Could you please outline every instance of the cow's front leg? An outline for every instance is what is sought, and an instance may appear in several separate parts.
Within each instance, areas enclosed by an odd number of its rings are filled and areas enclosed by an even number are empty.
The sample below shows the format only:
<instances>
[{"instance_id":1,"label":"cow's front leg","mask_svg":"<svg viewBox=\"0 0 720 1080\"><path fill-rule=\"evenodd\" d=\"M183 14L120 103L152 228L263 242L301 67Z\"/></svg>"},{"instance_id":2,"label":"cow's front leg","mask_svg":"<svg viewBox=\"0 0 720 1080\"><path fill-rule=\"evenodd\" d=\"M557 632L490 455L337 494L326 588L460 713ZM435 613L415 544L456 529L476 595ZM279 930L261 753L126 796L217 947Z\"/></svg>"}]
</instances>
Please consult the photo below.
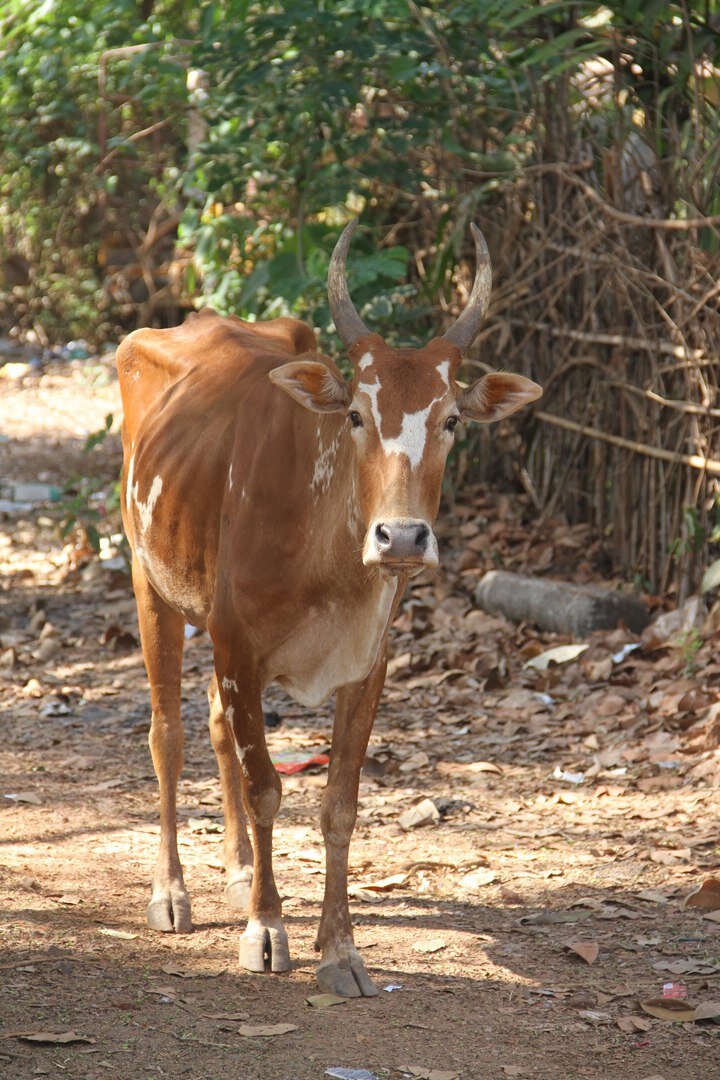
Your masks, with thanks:
<instances>
[{"instance_id":1,"label":"cow's front leg","mask_svg":"<svg viewBox=\"0 0 720 1080\"><path fill-rule=\"evenodd\" d=\"M235 736L226 719L214 675L208 690L210 710L209 721L211 739L218 763L222 789L225 832L224 839L224 858L226 874L225 895L230 906L237 910L248 911L252 873L253 853L248 836L242 800L242 786L240 769L235 747Z\"/></svg>"},{"instance_id":2,"label":"cow's front leg","mask_svg":"<svg viewBox=\"0 0 720 1080\"><path fill-rule=\"evenodd\" d=\"M133 558L133 583L137 604L142 649L151 689L152 714L149 742L160 793L160 847L152 884L152 892L147 911L147 923L154 930L187 933L192 931L190 901L184 883L177 845L176 792L183 761L183 733L180 710L181 696L181 671L185 621L161 599L149 582L137 559Z\"/></svg>"},{"instance_id":3,"label":"cow's front leg","mask_svg":"<svg viewBox=\"0 0 720 1080\"><path fill-rule=\"evenodd\" d=\"M288 971L291 966L287 934L282 922L281 902L274 879L272 861L272 837L274 821L281 801L281 782L267 751L260 691L252 674L233 658L233 652L219 647L216 641L215 665L219 691L226 719L234 735L235 748L241 771L243 799L252 830L254 855L247 927L240 940L239 962L247 971L264 972L267 958L272 972Z\"/></svg>"},{"instance_id":4,"label":"cow's front leg","mask_svg":"<svg viewBox=\"0 0 720 1080\"><path fill-rule=\"evenodd\" d=\"M347 997L376 996L378 991L367 972L361 957L355 946L348 904L347 879L349 845L356 821L359 778L385 677L386 661L383 647L381 656L369 676L362 683L342 688L337 693L329 775L322 802L321 821L326 850L326 878L324 899L316 946L323 954L317 973L318 984L322 991Z\"/></svg>"}]
</instances>

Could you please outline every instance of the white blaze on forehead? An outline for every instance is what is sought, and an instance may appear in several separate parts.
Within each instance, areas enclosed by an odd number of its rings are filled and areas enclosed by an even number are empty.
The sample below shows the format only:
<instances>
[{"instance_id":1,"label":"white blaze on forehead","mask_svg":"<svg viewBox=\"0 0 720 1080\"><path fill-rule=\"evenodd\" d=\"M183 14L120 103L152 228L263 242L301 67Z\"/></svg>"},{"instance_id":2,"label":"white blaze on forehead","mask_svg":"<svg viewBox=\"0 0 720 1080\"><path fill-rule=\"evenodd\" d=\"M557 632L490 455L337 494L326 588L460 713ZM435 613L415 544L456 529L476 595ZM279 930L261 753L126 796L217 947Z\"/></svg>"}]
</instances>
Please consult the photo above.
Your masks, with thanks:
<instances>
[{"instance_id":1,"label":"white blaze on forehead","mask_svg":"<svg viewBox=\"0 0 720 1080\"><path fill-rule=\"evenodd\" d=\"M367 351L361 358L358 364L360 370L363 371L374 362L374 358L371 352Z\"/></svg>"},{"instance_id":2,"label":"white blaze on forehead","mask_svg":"<svg viewBox=\"0 0 720 1080\"><path fill-rule=\"evenodd\" d=\"M406 455L413 470L419 465L424 453L427 436L427 423L433 406L443 399L445 392L436 397L424 408L412 413L403 413L400 434L393 438L382 437L382 417L378 404L378 397L381 386L379 379L373 383L360 383L358 389L369 397L373 417L383 451L387 456L393 453ZM445 383L449 386L448 374L450 362L444 361L436 367Z\"/></svg>"}]
</instances>

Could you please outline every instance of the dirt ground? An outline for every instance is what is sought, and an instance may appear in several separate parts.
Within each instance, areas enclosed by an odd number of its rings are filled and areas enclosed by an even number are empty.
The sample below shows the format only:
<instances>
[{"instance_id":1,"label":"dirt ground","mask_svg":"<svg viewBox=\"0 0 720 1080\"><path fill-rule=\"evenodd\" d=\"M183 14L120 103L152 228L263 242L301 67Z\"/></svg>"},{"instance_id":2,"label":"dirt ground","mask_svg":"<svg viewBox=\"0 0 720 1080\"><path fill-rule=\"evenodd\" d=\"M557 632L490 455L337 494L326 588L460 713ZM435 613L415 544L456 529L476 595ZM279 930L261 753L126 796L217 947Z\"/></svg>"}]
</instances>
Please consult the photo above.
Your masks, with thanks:
<instances>
[{"instance_id":1,"label":"dirt ground","mask_svg":"<svg viewBox=\"0 0 720 1080\"><path fill-rule=\"evenodd\" d=\"M186 765L180 791L180 847L197 930L189 936L158 935L145 927L145 909L158 838L156 786L147 746L148 698L129 577L116 558L97 560L58 539L58 504L6 508L0 515L0 911L0 1075L19 1080L35 1077L315 1080L332 1067L368 1070L377 1077L693 1080L719 1076L720 919L714 908L683 907L683 899L720 870L718 841L717 612L690 634L665 640L647 634L640 647L620 660L621 647L636 640L625 630L594 636L579 659L539 672L524 665L562 640L482 614L471 600L482 572L496 565L587 581L601 580L605 554L584 529L545 519L523 499L471 491L442 511L443 570L434 580L417 580L407 595L395 630L390 671L361 785L359 820L351 852L352 908L357 940L381 995L320 1010L305 1003L315 991L313 945L324 884L318 802L322 768L286 778L275 843L277 873L295 965L289 976L250 975L238 969L235 956L243 919L223 904L221 793L207 733L205 691L211 668L211 644L203 633L187 641L184 686ZM108 494L120 463L117 435L85 456L82 443L119 404L111 364L59 364L24 380L0 379L0 480L63 482L83 473L101 476ZM265 707L282 721L267 733L272 750L327 749L330 709L312 713L272 690ZM686 1004L684 1023L661 1018L642 1007L657 998ZM404 829L400 815L429 797L437 821ZM243 1034L243 1025L293 1025L284 1035ZM691 1005L706 1005L707 1020L688 1020ZM34 1031L57 1041L29 1041ZM84 1041L59 1041L69 1031Z\"/></svg>"}]
</instances>

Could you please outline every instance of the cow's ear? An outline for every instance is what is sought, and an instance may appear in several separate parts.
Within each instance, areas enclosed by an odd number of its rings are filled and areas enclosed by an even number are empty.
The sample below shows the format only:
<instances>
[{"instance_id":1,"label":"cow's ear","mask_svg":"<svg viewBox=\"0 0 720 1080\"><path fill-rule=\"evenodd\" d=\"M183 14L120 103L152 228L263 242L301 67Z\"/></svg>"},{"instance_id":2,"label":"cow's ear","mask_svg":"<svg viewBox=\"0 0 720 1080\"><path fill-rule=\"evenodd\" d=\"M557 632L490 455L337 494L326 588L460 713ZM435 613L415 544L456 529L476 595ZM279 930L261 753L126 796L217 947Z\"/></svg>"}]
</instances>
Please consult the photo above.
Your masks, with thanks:
<instances>
[{"instance_id":1,"label":"cow's ear","mask_svg":"<svg viewBox=\"0 0 720 1080\"><path fill-rule=\"evenodd\" d=\"M507 373L491 373L481 378L462 391L458 400L458 405L463 419L487 423L497 421L509 415L540 397L543 391L539 385L523 376Z\"/></svg>"},{"instance_id":2,"label":"cow's ear","mask_svg":"<svg viewBox=\"0 0 720 1080\"><path fill-rule=\"evenodd\" d=\"M350 404L350 397L345 383L339 373L322 363L310 361L292 362L270 371L269 378L305 407L313 411L324 412L343 411Z\"/></svg>"}]
</instances>

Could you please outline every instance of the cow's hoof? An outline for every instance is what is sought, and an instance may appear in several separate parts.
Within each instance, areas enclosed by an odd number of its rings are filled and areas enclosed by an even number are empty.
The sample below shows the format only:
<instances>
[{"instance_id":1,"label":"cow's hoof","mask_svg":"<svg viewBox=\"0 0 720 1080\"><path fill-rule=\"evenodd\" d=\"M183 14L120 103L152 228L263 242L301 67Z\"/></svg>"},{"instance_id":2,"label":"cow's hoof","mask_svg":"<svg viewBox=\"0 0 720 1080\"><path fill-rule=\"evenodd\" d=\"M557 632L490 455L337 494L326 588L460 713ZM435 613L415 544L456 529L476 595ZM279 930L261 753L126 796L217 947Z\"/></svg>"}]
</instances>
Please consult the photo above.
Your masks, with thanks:
<instances>
[{"instance_id":1,"label":"cow's hoof","mask_svg":"<svg viewBox=\"0 0 720 1080\"><path fill-rule=\"evenodd\" d=\"M227 884L225 890L225 898L230 907L236 910L246 912L249 906L252 877L252 867L245 867L234 876Z\"/></svg>"},{"instance_id":2,"label":"cow's hoof","mask_svg":"<svg viewBox=\"0 0 720 1080\"><path fill-rule=\"evenodd\" d=\"M239 955L239 963L245 969L254 972L265 972L267 958L271 972L282 972L291 970L291 963L287 933L280 919L266 922L259 919L251 919L240 940Z\"/></svg>"},{"instance_id":3,"label":"cow's hoof","mask_svg":"<svg viewBox=\"0 0 720 1080\"><path fill-rule=\"evenodd\" d=\"M184 934L193 932L190 901L187 893L176 888L171 888L155 892L147 908L147 923L150 928L158 931Z\"/></svg>"},{"instance_id":4,"label":"cow's hoof","mask_svg":"<svg viewBox=\"0 0 720 1080\"><path fill-rule=\"evenodd\" d=\"M348 998L367 997L378 996L379 991L368 974L360 955L357 951L353 951L338 961L329 961L321 963L317 970L317 980L320 990L324 993L329 993Z\"/></svg>"}]
</instances>

